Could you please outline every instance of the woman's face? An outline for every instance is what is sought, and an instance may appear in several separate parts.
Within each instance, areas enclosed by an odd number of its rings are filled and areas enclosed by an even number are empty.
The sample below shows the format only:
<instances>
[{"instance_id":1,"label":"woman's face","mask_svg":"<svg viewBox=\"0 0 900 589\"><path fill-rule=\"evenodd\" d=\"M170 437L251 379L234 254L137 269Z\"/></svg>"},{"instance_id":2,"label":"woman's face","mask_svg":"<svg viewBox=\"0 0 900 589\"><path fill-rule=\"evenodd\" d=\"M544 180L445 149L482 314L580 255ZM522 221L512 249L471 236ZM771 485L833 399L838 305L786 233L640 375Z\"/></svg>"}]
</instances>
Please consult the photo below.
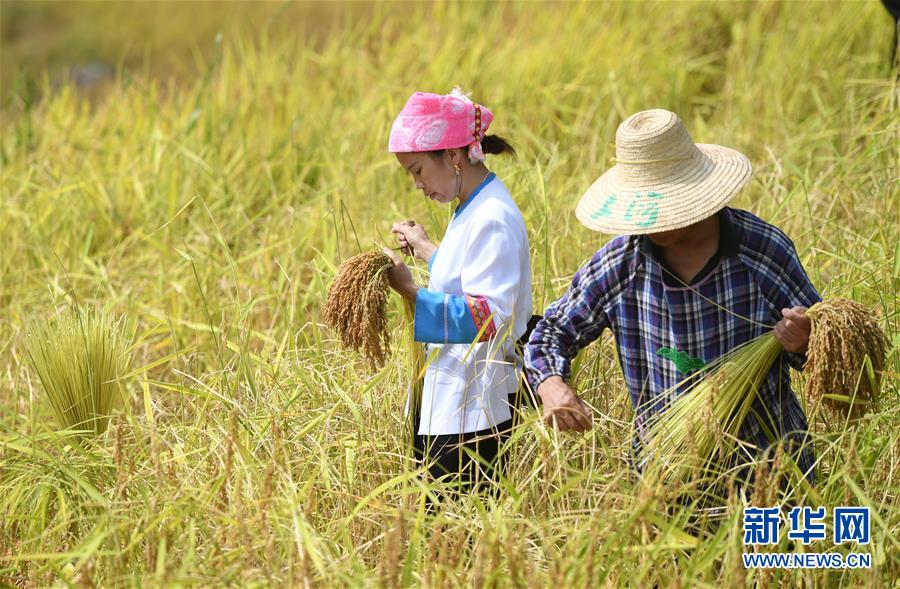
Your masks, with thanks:
<instances>
[{"instance_id":1,"label":"woman's face","mask_svg":"<svg viewBox=\"0 0 900 589\"><path fill-rule=\"evenodd\" d=\"M447 149L439 158L423 152L415 153L399 153L395 154L399 162L411 175L417 189L421 190L428 198L437 202L446 204L451 202L455 199L458 188L458 177L453 167L455 152Z\"/></svg>"}]
</instances>

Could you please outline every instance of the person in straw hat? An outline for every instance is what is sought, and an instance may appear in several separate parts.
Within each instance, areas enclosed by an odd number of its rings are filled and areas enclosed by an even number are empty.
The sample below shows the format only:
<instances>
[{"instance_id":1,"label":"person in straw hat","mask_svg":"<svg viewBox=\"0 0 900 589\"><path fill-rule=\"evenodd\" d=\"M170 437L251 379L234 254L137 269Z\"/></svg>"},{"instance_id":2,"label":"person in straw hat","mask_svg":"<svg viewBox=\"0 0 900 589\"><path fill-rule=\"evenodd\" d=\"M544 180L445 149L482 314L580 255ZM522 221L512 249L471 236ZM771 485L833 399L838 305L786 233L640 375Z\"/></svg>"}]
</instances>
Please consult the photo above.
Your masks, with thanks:
<instances>
[{"instance_id":1,"label":"person in straw hat","mask_svg":"<svg viewBox=\"0 0 900 589\"><path fill-rule=\"evenodd\" d=\"M401 249L427 263L431 275L427 288L418 287L405 263L394 251L385 250L394 263L388 274L391 287L415 305L414 332L416 341L426 343L427 361L416 440L416 452L428 465L429 474L436 479L447 474L467 485L477 478L492 478L504 464L499 448L510 432L512 414L509 400L518 390L522 363L514 343L524 335L532 310L529 245L524 219L503 182L485 166L486 154L515 153L504 139L486 134L494 115L457 89L448 95L414 92L392 125L388 147L425 196L436 203L456 205L440 246L430 239L421 225L409 219L392 225Z\"/></svg>"},{"instance_id":2,"label":"person in straw hat","mask_svg":"<svg viewBox=\"0 0 900 589\"><path fill-rule=\"evenodd\" d=\"M727 207L729 201L749 182L752 167L746 156L728 147L695 143L677 115L657 108L636 113L620 124L616 136L616 163L586 191L575 210L578 220L592 230L619 235L601 248L575 275L566 293L548 307L526 345L526 366L529 382L543 401L545 419L562 430L584 431L591 427L591 411L567 383L572 358L608 328L612 331L628 391L636 411L635 458L639 455L644 424L666 401L655 397L684 380L690 373L771 328L785 351L767 376L739 436L758 452L785 438L801 471L811 478L814 459L807 439L807 419L790 385L789 365L802 370L811 327L804 310L821 299L798 259L793 243L782 231L746 211Z\"/></svg>"}]
</instances>

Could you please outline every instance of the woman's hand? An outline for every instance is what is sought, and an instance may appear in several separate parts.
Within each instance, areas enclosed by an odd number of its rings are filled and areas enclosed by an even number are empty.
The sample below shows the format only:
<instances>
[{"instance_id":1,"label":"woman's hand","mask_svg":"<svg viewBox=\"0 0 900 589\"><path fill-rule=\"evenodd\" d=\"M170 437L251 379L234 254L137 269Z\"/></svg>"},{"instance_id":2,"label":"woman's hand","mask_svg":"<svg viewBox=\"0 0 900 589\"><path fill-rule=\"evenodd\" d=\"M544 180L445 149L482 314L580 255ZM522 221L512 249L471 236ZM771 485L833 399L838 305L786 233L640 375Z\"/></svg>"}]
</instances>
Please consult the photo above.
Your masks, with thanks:
<instances>
[{"instance_id":1,"label":"woman's hand","mask_svg":"<svg viewBox=\"0 0 900 589\"><path fill-rule=\"evenodd\" d=\"M389 283L391 287L406 299L414 302L416 299L418 288L413 279L412 274L409 268L395 252L387 248L383 248L383 252L392 260L392 266L386 270Z\"/></svg>"},{"instance_id":2,"label":"woman's hand","mask_svg":"<svg viewBox=\"0 0 900 589\"><path fill-rule=\"evenodd\" d=\"M427 263L430 259L437 247L428 237L423 227L412 220L394 223L392 227L392 231L396 236L398 244L407 255L413 255Z\"/></svg>"},{"instance_id":3,"label":"woman's hand","mask_svg":"<svg viewBox=\"0 0 900 589\"><path fill-rule=\"evenodd\" d=\"M787 352L798 353L802 354L806 352L808 346L811 329L811 325L810 320L806 314L806 308L798 306L790 309L782 309L783 319L774 327L774 336L781 344Z\"/></svg>"},{"instance_id":4,"label":"woman's hand","mask_svg":"<svg viewBox=\"0 0 900 589\"><path fill-rule=\"evenodd\" d=\"M590 409L584 401L580 399L571 387L560 376L552 376L541 383L538 387L538 393L543 401L544 415L544 421L549 425L554 425L561 431L571 430L581 432L589 430L592 426Z\"/></svg>"}]
</instances>

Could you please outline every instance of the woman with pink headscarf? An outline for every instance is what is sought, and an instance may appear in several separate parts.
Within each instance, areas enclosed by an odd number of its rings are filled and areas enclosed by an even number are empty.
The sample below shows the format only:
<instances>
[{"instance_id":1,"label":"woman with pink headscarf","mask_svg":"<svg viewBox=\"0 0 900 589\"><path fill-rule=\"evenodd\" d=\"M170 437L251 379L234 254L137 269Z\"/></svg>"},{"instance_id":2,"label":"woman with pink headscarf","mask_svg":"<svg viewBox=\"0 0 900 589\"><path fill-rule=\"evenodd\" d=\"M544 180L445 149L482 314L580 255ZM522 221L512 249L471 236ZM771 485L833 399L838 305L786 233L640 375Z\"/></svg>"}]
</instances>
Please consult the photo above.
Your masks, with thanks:
<instances>
[{"instance_id":1,"label":"woman with pink headscarf","mask_svg":"<svg viewBox=\"0 0 900 589\"><path fill-rule=\"evenodd\" d=\"M449 475L463 486L491 478L504 469L501 447L512 425L511 399L518 392L522 361L515 342L525 334L532 310L529 245L524 220L503 182L485 166L486 154L515 153L504 139L486 134L494 114L457 90L448 95L415 92L393 123L388 147L428 199L456 207L440 245L433 243L421 225L409 220L395 223L392 229L403 252L427 262L431 276L427 288L418 286L399 255L386 249L394 264L388 273L392 288L415 305L415 340L426 344L427 364L417 426L416 450L433 478Z\"/></svg>"}]
</instances>

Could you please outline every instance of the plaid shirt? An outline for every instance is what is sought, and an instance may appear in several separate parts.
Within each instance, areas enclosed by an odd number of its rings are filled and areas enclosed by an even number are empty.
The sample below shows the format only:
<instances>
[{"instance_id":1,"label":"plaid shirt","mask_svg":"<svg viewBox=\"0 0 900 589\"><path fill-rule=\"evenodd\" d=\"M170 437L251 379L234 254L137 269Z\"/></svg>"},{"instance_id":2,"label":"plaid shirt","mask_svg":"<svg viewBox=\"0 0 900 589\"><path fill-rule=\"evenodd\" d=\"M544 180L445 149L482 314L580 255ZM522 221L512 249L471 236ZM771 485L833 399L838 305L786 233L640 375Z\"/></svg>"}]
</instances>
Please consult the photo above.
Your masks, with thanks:
<instances>
[{"instance_id":1,"label":"plaid shirt","mask_svg":"<svg viewBox=\"0 0 900 589\"><path fill-rule=\"evenodd\" d=\"M576 273L567 292L547 309L526 346L526 370L532 389L554 374L568 380L571 360L607 328L612 331L625 380L636 412L635 456L639 451L644 422L670 401L662 394L682 381L688 375L679 371L674 361L657 353L665 347L708 363L765 332L781 320L781 309L796 306L808 307L821 299L802 267L792 242L783 232L746 211L727 208L720 213L722 236L731 234L733 246L729 252L720 247L718 258L688 286L673 286L664 277L665 269L651 242L644 236L621 236L607 243ZM803 446L794 456L804 473L811 474L814 458L808 443L804 444L808 420L790 386L789 365L801 371L805 356L783 352L768 373L738 436L762 451L780 438L794 439Z\"/></svg>"}]
</instances>

